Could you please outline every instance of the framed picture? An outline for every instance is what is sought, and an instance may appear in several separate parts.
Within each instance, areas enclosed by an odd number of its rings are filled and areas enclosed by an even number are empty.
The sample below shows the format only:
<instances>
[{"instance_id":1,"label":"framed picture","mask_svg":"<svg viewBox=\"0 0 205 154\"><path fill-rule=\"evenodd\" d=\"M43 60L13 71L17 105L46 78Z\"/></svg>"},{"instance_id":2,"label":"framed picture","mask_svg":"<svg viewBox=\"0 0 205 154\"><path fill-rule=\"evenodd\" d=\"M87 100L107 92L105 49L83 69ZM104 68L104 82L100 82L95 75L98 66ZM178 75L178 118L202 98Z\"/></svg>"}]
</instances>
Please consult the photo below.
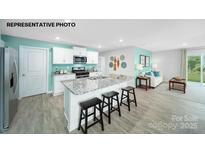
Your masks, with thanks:
<instances>
[{"instance_id":1,"label":"framed picture","mask_svg":"<svg viewBox=\"0 0 205 154\"><path fill-rule=\"evenodd\" d=\"M144 68L145 66L145 56L144 55L140 55L140 63Z\"/></svg>"},{"instance_id":2,"label":"framed picture","mask_svg":"<svg viewBox=\"0 0 205 154\"><path fill-rule=\"evenodd\" d=\"M150 65L150 57L149 56L145 56L145 67L149 67Z\"/></svg>"}]
</instances>

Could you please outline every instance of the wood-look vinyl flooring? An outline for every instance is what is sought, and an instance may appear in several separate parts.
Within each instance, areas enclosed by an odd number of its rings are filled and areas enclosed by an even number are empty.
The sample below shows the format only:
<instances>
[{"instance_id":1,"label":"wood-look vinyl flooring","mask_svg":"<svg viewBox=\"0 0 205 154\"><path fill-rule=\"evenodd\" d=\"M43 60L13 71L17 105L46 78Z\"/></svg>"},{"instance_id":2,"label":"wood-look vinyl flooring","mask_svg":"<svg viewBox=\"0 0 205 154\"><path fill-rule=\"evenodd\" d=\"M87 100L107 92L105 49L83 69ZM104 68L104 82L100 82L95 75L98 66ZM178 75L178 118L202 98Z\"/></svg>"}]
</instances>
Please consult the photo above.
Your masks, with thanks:
<instances>
[{"instance_id":1,"label":"wood-look vinyl flooring","mask_svg":"<svg viewBox=\"0 0 205 154\"><path fill-rule=\"evenodd\" d=\"M131 106L131 111L129 112L126 106L122 106L121 109L122 116L120 118L117 112L112 113L111 124L108 124L106 116L104 119L104 125L105 131L101 131L100 123L88 129L88 133L93 134L98 134L102 133L107 134L140 134L144 133L148 134L153 133L157 134L166 133L175 133L179 134L190 133L205 133L205 102L204 104L196 100L194 94L192 99L190 99L191 95L191 91L187 91L189 97L186 97L182 92L178 91L168 91L168 83L164 83L155 89L150 89L147 91L137 88L136 91L136 96L138 104L138 107L135 107L133 103ZM19 102L18 111L11 124L10 129L5 133L14 134L64 134L68 133L66 129L66 120L64 116L63 95L55 97L45 94L29 97L23 99ZM83 133L80 131L76 130L70 133L74 134ZM174 116L178 118L173 119Z\"/></svg>"}]
</instances>

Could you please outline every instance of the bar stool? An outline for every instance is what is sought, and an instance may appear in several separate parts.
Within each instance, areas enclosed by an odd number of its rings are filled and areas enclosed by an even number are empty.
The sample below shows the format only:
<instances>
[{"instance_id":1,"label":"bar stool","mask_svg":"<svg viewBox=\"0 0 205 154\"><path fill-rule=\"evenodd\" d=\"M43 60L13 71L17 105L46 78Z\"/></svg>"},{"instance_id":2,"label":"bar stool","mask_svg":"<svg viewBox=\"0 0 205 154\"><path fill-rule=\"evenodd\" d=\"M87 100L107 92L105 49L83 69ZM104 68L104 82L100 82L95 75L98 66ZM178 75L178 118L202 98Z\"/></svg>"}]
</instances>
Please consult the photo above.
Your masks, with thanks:
<instances>
[{"instance_id":1,"label":"bar stool","mask_svg":"<svg viewBox=\"0 0 205 154\"><path fill-rule=\"evenodd\" d=\"M130 103L133 102L135 103L135 106L137 106L137 104L134 87L129 86L125 88L122 88L121 101L120 106L123 104L127 106L128 106L128 110L130 111ZM132 101L130 98L130 94L133 94L134 98ZM123 103L123 99L127 99L127 104ZM124 94L124 92L127 92L127 94ZM124 96L126 97L123 97Z\"/></svg>"},{"instance_id":2,"label":"bar stool","mask_svg":"<svg viewBox=\"0 0 205 154\"><path fill-rule=\"evenodd\" d=\"M102 106L102 112L104 108L107 107L108 107L108 113L107 115L104 111L103 113L107 118L108 116L108 122L110 125L111 121L111 113L115 111L118 111L119 112L119 116L121 116L120 106L119 99L118 97L119 93L115 91L113 91L106 93L102 94L103 99ZM117 108L113 106L113 100L117 101ZM106 97L107 101L106 103L105 99Z\"/></svg>"},{"instance_id":3,"label":"bar stool","mask_svg":"<svg viewBox=\"0 0 205 154\"><path fill-rule=\"evenodd\" d=\"M80 113L80 118L79 123L78 130L82 129L83 133L87 134L87 129L96 124L96 123L100 123L101 124L101 128L103 132L104 130L103 120L102 113L102 108L101 106L102 100L100 100L100 99L96 97L94 98L80 103L81 110ZM88 125L88 117L92 115L94 115L94 119L93 117L94 122L92 124ZM96 116L96 110L97 108L100 114L100 118L99 120ZM88 114L88 109L93 107L94 109L94 111L92 113ZM84 118L85 120L85 127L84 129L81 125L81 122Z\"/></svg>"}]
</instances>

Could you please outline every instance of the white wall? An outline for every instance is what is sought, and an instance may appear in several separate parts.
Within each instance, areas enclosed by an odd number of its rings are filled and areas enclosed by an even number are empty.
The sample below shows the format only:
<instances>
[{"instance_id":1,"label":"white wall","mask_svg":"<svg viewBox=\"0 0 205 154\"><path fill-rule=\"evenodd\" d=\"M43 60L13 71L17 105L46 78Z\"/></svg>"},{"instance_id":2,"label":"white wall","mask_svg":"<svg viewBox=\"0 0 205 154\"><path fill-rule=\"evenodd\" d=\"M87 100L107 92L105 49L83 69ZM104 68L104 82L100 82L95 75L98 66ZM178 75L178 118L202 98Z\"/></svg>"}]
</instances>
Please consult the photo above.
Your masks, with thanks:
<instances>
[{"instance_id":1,"label":"white wall","mask_svg":"<svg viewBox=\"0 0 205 154\"><path fill-rule=\"evenodd\" d=\"M162 73L163 75L163 80L166 81L170 80L171 78L176 76L180 76L180 71L181 59L181 55L180 50L171 50L173 51L168 51L154 52L153 55L153 64L157 64L158 66L158 71L159 69Z\"/></svg>"},{"instance_id":2,"label":"white wall","mask_svg":"<svg viewBox=\"0 0 205 154\"><path fill-rule=\"evenodd\" d=\"M205 48L203 49L189 49L188 48L187 53L188 57L190 55L205 55Z\"/></svg>"},{"instance_id":3,"label":"white wall","mask_svg":"<svg viewBox=\"0 0 205 154\"><path fill-rule=\"evenodd\" d=\"M101 56L105 57L105 73L108 74L121 74L130 76L134 76L134 58L135 58L134 54L135 48L133 47L129 47L127 48L119 49L103 52L100 53L100 57ZM127 67L124 69L120 67L115 72L112 67L111 69L109 66L110 58L111 56L115 56L120 57L120 55L124 55L125 57L125 62L127 63Z\"/></svg>"}]
</instances>

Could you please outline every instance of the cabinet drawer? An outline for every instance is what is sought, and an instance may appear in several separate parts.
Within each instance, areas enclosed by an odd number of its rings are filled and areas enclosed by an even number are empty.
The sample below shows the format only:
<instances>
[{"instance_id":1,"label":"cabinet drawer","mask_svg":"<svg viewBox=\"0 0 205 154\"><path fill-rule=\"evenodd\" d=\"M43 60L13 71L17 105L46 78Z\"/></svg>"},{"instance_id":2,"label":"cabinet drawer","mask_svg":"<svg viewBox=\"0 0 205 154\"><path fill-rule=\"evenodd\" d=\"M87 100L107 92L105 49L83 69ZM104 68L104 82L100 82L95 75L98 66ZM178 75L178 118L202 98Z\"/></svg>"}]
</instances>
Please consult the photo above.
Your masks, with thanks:
<instances>
[{"instance_id":1,"label":"cabinet drawer","mask_svg":"<svg viewBox=\"0 0 205 154\"><path fill-rule=\"evenodd\" d=\"M75 75L74 74L72 75L59 75L54 77L54 80L58 81L62 81L67 80L75 79Z\"/></svg>"},{"instance_id":2,"label":"cabinet drawer","mask_svg":"<svg viewBox=\"0 0 205 154\"><path fill-rule=\"evenodd\" d=\"M90 72L89 75L90 77L102 75L102 72Z\"/></svg>"}]
</instances>

